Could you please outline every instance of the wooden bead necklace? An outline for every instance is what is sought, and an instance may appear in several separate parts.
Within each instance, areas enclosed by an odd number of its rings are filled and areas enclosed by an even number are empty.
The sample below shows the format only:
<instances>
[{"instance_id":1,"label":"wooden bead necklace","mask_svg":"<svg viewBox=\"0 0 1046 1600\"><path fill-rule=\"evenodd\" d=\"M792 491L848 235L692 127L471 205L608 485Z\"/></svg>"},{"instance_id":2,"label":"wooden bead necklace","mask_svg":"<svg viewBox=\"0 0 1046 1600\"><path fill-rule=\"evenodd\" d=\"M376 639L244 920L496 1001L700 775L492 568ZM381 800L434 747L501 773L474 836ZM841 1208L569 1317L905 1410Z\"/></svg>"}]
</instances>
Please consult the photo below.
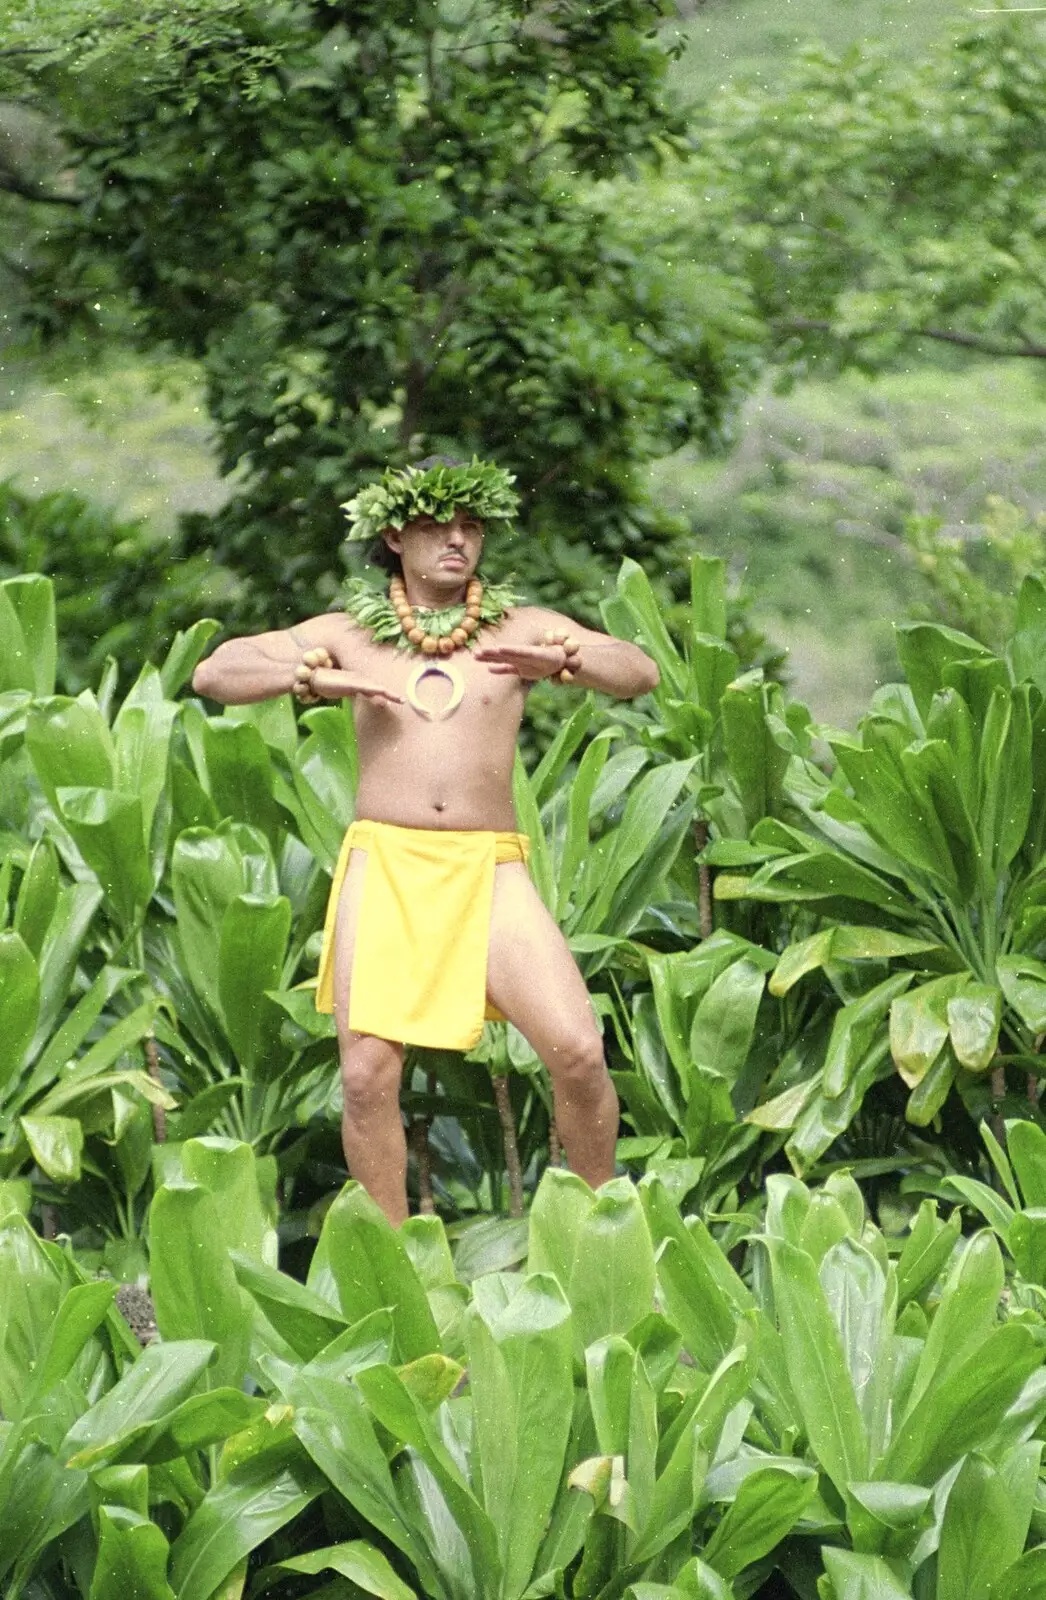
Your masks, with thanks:
<instances>
[{"instance_id":1,"label":"wooden bead necklace","mask_svg":"<svg viewBox=\"0 0 1046 1600\"><path fill-rule=\"evenodd\" d=\"M461 623L448 634L438 637L427 632L418 622L407 596L403 579L397 576L390 580L389 597L404 636L415 649L426 655L450 656L454 651L467 645L472 635L479 629L483 596L483 583L477 578L470 579L466 587L465 615Z\"/></svg>"}]
</instances>

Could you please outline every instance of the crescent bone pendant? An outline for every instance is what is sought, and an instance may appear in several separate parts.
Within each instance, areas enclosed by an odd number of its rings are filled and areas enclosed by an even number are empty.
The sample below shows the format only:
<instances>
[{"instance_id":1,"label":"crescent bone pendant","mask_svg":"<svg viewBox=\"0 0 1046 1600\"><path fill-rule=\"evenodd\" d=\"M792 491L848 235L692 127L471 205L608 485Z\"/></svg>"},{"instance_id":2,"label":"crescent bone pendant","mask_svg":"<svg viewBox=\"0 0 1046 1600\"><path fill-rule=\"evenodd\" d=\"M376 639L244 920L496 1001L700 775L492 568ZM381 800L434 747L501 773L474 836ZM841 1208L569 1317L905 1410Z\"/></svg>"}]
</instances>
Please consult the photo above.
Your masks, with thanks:
<instances>
[{"instance_id":1,"label":"crescent bone pendant","mask_svg":"<svg viewBox=\"0 0 1046 1600\"><path fill-rule=\"evenodd\" d=\"M431 721L441 721L452 715L461 703L464 693L464 683L459 670L448 661L427 660L418 663L411 674L406 687L406 697L413 710L425 719ZM438 708L427 706L419 700L417 691L423 679L431 675L444 677L451 686L450 696L444 705Z\"/></svg>"}]
</instances>

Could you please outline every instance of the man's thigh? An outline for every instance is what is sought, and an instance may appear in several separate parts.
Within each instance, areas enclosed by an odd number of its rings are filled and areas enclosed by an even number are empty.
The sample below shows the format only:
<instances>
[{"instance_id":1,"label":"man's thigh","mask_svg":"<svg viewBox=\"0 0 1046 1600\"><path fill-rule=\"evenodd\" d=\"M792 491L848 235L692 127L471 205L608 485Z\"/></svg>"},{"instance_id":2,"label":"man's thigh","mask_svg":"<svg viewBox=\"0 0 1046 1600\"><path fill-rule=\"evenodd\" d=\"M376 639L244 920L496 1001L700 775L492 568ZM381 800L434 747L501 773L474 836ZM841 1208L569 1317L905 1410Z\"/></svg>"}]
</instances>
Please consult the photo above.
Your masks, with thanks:
<instances>
[{"instance_id":1,"label":"man's thigh","mask_svg":"<svg viewBox=\"0 0 1046 1600\"><path fill-rule=\"evenodd\" d=\"M540 899L522 863L506 863L496 867L486 988L491 1001L521 1032L546 1065L565 1044L591 1036L597 1029L587 989L562 933Z\"/></svg>"}]
</instances>

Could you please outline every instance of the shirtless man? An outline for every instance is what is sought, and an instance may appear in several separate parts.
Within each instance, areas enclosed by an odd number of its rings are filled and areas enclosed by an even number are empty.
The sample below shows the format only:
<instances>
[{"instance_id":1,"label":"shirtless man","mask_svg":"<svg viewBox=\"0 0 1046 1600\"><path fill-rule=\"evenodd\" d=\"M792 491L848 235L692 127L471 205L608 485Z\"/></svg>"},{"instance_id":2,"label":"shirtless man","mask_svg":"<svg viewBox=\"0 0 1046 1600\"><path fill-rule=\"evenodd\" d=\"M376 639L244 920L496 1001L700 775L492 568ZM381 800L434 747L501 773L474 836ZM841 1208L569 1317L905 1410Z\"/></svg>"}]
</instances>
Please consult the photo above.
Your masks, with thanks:
<instances>
[{"instance_id":1,"label":"shirtless man","mask_svg":"<svg viewBox=\"0 0 1046 1600\"><path fill-rule=\"evenodd\" d=\"M355 815L332 887L317 1003L336 1018L344 1093L343 1144L348 1168L397 1225L407 1216L405 1135L398 1102L405 1043L466 1047L479 1041L485 998L523 1034L551 1074L557 1122L571 1168L595 1187L612 1177L619 1112L587 990L562 934L530 883L514 812L511 783L516 742L529 684L556 677L624 699L655 687L657 668L640 649L536 606L511 606L495 622L474 581L488 524L515 508L510 476L489 464L434 462L383 477L384 500L373 485L347 507L356 537L368 537L386 514L376 558L399 570L390 584L399 614L387 607L384 626L364 627L347 613L322 614L287 630L228 640L197 668L192 687L223 704L249 703L294 691L307 701L353 699L361 772ZM435 647L423 635L459 617L464 625ZM417 512L420 498L438 514Z\"/></svg>"}]
</instances>

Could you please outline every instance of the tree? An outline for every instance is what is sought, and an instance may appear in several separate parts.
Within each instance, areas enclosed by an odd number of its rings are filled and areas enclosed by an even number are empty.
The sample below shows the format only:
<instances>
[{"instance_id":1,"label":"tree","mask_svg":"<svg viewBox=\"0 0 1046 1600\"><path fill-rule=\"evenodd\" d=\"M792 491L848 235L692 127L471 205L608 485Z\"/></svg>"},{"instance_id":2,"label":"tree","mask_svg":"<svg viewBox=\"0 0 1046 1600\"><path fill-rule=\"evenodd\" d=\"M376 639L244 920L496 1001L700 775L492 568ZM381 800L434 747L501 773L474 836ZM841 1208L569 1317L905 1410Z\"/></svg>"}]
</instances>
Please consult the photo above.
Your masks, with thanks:
<instances>
[{"instance_id":1,"label":"tree","mask_svg":"<svg viewBox=\"0 0 1046 1600\"><path fill-rule=\"evenodd\" d=\"M99 29L83 34L86 64L74 75L51 34L44 81L75 118L66 125L83 203L52 212L37 245L31 316L44 331L62 331L129 303L139 344L174 349L202 362L224 471L237 474L238 494L216 517L190 519L186 553L209 553L251 583L234 621L254 626L332 602L339 586L340 503L379 465L440 451L489 453L516 471L527 502L526 543L506 555L532 595L594 612L604 572L624 554L658 563L681 526L646 501L636 468L691 438L717 439L746 374L744 301L717 273L676 273L654 237L638 240L617 220L614 188L593 181L624 173L636 177L686 146L684 122L661 99L667 57L654 32L664 0L482 0L465 7L452 0L315 1L284 7L224 3L146 25L126 14L97 60Z\"/></svg>"},{"instance_id":2,"label":"tree","mask_svg":"<svg viewBox=\"0 0 1046 1600\"><path fill-rule=\"evenodd\" d=\"M1043 216L1040 199L1046 174L1046 138L1041 111L1046 88L1046 34L1038 17L998 14L970 28L923 63L892 62L877 48L855 47L839 58L811 50L788 70L776 94L753 88L732 89L705 107L698 128L702 150L688 180L695 203L692 248L699 254L715 242L721 262L746 277L766 326L772 360L800 367L810 361L875 368L917 348L949 346L990 355L1046 359L1046 317L1043 312Z\"/></svg>"}]
</instances>

